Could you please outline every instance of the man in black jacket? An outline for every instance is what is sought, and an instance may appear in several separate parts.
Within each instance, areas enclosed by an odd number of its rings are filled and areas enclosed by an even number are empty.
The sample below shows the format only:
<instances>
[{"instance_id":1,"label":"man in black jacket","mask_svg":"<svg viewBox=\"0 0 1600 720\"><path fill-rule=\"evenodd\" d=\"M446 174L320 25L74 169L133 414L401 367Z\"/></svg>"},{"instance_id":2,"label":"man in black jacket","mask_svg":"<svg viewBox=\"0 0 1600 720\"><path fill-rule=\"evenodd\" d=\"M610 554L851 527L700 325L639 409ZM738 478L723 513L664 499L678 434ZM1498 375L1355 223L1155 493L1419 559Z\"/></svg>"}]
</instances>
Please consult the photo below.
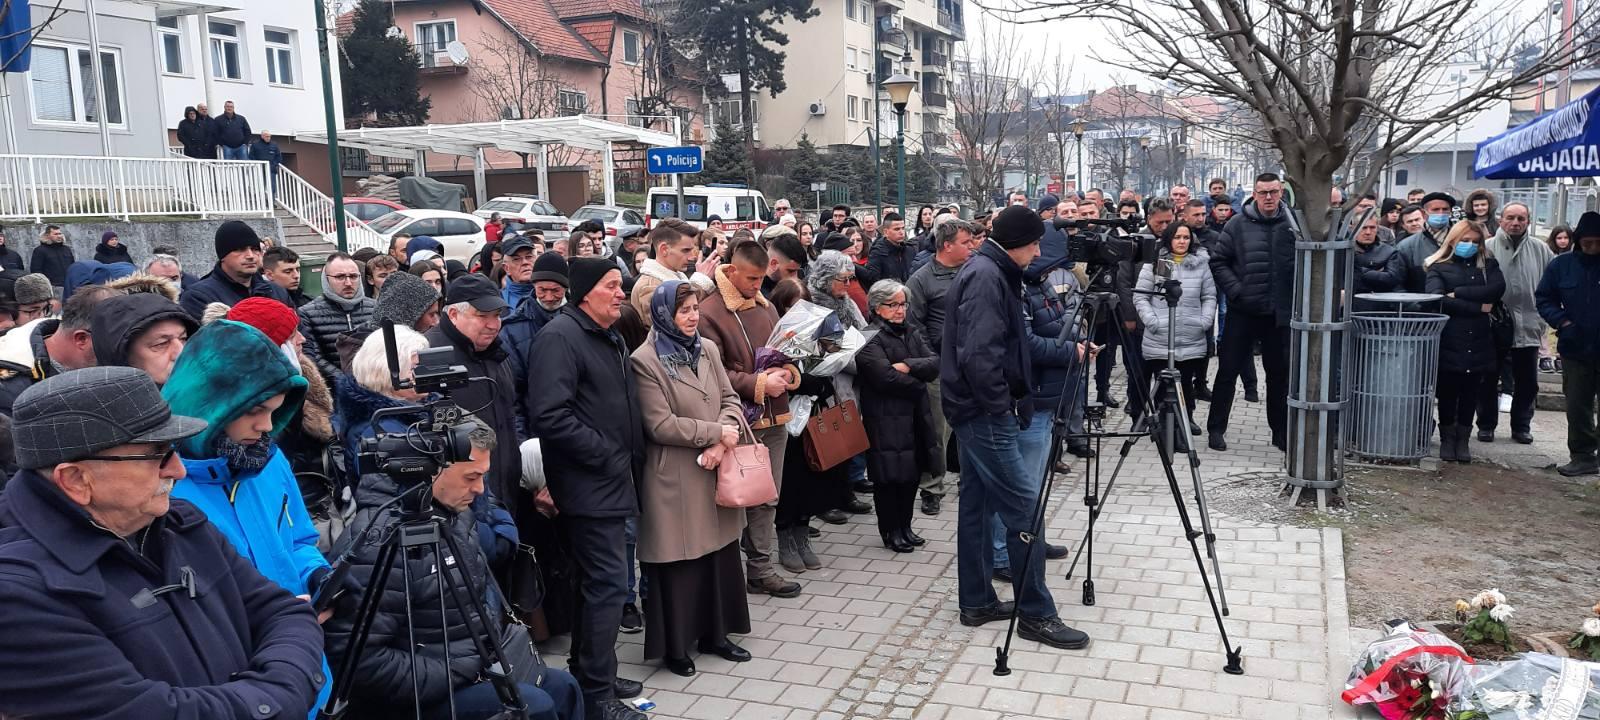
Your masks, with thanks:
<instances>
[{"instance_id":1,"label":"man in black jacket","mask_svg":"<svg viewBox=\"0 0 1600 720\"><path fill-rule=\"evenodd\" d=\"M355 668L352 704L363 717L409 717L415 712L413 682L425 717L447 714L453 700L456 718L488 718L502 709L494 687L484 679L488 661L480 655L470 630L495 622L496 628L480 640L489 645L501 636L501 614L493 610L499 600L490 590L490 559L480 542L478 524L470 507L485 491L485 478L500 440L480 419L471 418L471 458L443 469L430 485L432 518L438 519L463 555L438 561L426 547L411 562L447 571L448 580L468 597L473 590L484 594L468 607L458 606L454 592L444 591L447 614L439 614L440 573L413 575L410 586L400 569L391 570L379 601L371 633ZM365 588L372 583L381 546L376 540L392 532L401 520L402 506L417 499L396 503L402 489L391 476L376 473L363 475L356 493L358 511L342 543L361 537L370 540L350 550L351 581ZM577 718L580 696L573 676L556 668L530 668L512 668L530 718ZM349 650L359 597L346 594L325 626L330 661L337 665ZM448 553L451 547L442 541L439 550ZM414 641L416 665L410 661Z\"/></svg>"},{"instance_id":2,"label":"man in black jacket","mask_svg":"<svg viewBox=\"0 0 1600 720\"><path fill-rule=\"evenodd\" d=\"M299 311L302 320L301 333L305 339L303 348L307 357L312 359L331 388L342 374L337 345L340 336L352 332L365 325L372 316L375 303L371 298L365 297L359 265L349 254L335 253L328 257L324 269L321 296L302 306Z\"/></svg>"},{"instance_id":3,"label":"man in black jacket","mask_svg":"<svg viewBox=\"0 0 1600 720\"><path fill-rule=\"evenodd\" d=\"M914 244L906 242L905 224L899 213L889 212L884 215L881 238L872 244L865 270L872 283L883 279L893 279L903 283L909 278L917 250ZM870 283L863 285L864 289L870 289ZM858 275L862 275L862 270L857 270Z\"/></svg>"},{"instance_id":4,"label":"man in black jacket","mask_svg":"<svg viewBox=\"0 0 1600 720\"><path fill-rule=\"evenodd\" d=\"M10 249L4 234L4 228L0 226L0 270L14 270L27 273L22 259L20 253Z\"/></svg>"},{"instance_id":5,"label":"man in black jacket","mask_svg":"<svg viewBox=\"0 0 1600 720\"><path fill-rule=\"evenodd\" d=\"M610 259L586 257L570 261L569 282L575 305L569 304L541 330L532 350L529 367L538 369L541 391L525 397L531 433L562 453L546 455L545 474L579 576L571 654L573 672L584 692L587 717L602 720L647 720L619 699L641 694L642 684L617 677L616 643L626 592L625 525L640 514L635 483L643 472L645 444L636 388L624 343L613 329L627 298L621 287L621 272Z\"/></svg>"},{"instance_id":6,"label":"man in black jacket","mask_svg":"<svg viewBox=\"0 0 1600 720\"><path fill-rule=\"evenodd\" d=\"M121 291L99 286L86 286L73 294L64 305L61 318L42 318L12 329L0 338L0 414L11 415L17 398L32 385L69 370L93 367L96 361L92 340L92 319L94 308L104 299L121 294Z\"/></svg>"},{"instance_id":7,"label":"man in black jacket","mask_svg":"<svg viewBox=\"0 0 1600 720\"><path fill-rule=\"evenodd\" d=\"M223 160L249 160L249 144L253 134L248 121L244 116L236 114L233 101L225 101L224 112L213 119L212 129L215 142L221 147Z\"/></svg>"},{"instance_id":8,"label":"man in black jacket","mask_svg":"<svg viewBox=\"0 0 1600 720\"><path fill-rule=\"evenodd\" d=\"M65 287L67 270L75 261L75 255L72 249L66 244L63 230L58 225L47 225L30 259L29 272L42 274L49 278L52 286L58 289Z\"/></svg>"},{"instance_id":9,"label":"man in black jacket","mask_svg":"<svg viewBox=\"0 0 1600 720\"><path fill-rule=\"evenodd\" d=\"M1022 297L1023 270L1037 257L1044 224L1027 206L1010 206L996 217L988 240L966 261L947 294L940 377L943 411L960 443L962 475L958 524L958 568L960 623L971 627L1009 618L1014 604L999 601L992 586L991 513L1000 517L1011 562L1016 566L1012 587L1020 611L1019 636L1056 647L1079 650L1089 644L1088 636L1062 623L1044 579L1044 543L1023 540L1037 529L1033 525L1038 468L1025 467L1022 431L1035 420L1032 399L1031 365Z\"/></svg>"},{"instance_id":10,"label":"man in black jacket","mask_svg":"<svg viewBox=\"0 0 1600 720\"><path fill-rule=\"evenodd\" d=\"M263 257L260 238L250 226L238 220L230 220L219 226L215 234L214 243L218 261L211 272L193 285L186 285L180 299L180 304L196 321L201 320L208 303L219 302L231 307L247 297L262 296L274 299L291 308L295 307L286 290L259 275Z\"/></svg>"},{"instance_id":11,"label":"man in black jacket","mask_svg":"<svg viewBox=\"0 0 1600 720\"><path fill-rule=\"evenodd\" d=\"M424 333L432 348L453 347L458 362L465 367L470 378L486 378L494 382L471 382L451 395L456 404L473 412L493 429L502 440L493 456L488 486L492 495L503 500L510 506L520 488L521 467L516 419L515 383L505 362L507 354L500 344L501 312L507 305L492 281L482 275L470 274L460 278L448 286L445 298L445 308L438 325Z\"/></svg>"},{"instance_id":12,"label":"man in black jacket","mask_svg":"<svg viewBox=\"0 0 1600 720\"><path fill-rule=\"evenodd\" d=\"M1277 174L1265 173L1255 179L1252 199L1228 223L1212 251L1210 264L1217 286L1227 298L1228 312L1220 345L1220 358L1207 425L1209 448L1220 451L1227 450L1226 433L1237 380L1244 364L1253 363L1252 344L1259 339L1267 394L1267 417L1274 447L1285 449L1288 345L1288 326L1292 303L1295 234L1289 208L1283 205L1283 186Z\"/></svg>"}]
</instances>

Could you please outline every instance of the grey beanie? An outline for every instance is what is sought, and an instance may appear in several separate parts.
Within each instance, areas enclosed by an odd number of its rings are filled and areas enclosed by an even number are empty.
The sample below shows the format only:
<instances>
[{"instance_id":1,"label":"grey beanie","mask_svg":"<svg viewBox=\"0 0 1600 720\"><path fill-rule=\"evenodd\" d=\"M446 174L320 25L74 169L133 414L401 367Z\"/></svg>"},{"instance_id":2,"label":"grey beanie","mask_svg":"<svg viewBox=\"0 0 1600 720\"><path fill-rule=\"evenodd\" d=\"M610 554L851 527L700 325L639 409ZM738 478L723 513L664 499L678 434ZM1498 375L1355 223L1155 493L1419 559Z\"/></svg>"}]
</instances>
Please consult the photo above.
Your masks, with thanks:
<instances>
[{"instance_id":1,"label":"grey beanie","mask_svg":"<svg viewBox=\"0 0 1600 720\"><path fill-rule=\"evenodd\" d=\"M425 312L440 299L438 292L419 276L404 272L397 272L388 276L381 288L375 305L371 322L376 327L385 319L391 320L398 325L413 327Z\"/></svg>"},{"instance_id":2,"label":"grey beanie","mask_svg":"<svg viewBox=\"0 0 1600 720\"><path fill-rule=\"evenodd\" d=\"M46 301L54 298L54 290L49 279L45 275L38 273L32 273L19 278L15 281L14 290L16 301L19 305L27 305Z\"/></svg>"}]
</instances>

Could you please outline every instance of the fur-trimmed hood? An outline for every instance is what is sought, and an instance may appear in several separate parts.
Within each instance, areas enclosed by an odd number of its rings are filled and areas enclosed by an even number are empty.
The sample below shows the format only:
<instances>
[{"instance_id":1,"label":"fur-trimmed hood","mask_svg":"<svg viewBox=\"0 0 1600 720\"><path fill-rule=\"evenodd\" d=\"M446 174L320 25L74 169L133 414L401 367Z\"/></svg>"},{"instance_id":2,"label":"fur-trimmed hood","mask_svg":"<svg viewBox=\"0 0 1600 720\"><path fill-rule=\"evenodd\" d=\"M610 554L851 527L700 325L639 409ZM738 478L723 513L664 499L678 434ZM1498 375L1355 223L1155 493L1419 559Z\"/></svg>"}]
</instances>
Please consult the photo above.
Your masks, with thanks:
<instances>
[{"instance_id":1,"label":"fur-trimmed hood","mask_svg":"<svg viewBox=\"0 0 1600 720\"><path fill-rule=\"evenodd\" d=\"M180 293L180 288L173 282L161 277L139 272L106 283L106 287L123 291L129 294L142 293L155 293L163 296L175 303L179 301Z\"/></svg>"}]
</instances>

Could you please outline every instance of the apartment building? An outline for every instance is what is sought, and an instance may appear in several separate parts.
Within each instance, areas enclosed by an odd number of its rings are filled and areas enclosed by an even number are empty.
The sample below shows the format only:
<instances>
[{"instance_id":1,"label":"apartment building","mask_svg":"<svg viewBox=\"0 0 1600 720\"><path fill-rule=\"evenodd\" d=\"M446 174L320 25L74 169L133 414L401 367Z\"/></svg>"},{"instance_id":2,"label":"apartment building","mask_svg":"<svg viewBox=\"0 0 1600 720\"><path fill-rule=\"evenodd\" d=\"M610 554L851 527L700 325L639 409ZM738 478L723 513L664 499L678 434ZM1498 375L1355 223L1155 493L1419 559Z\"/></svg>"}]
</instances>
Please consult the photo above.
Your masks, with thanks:
<instances>
[{"instance_id":1,"label":"apartment building","mask_svg":"<svg viewBox=\"0 0 1600 720\"><path fill-rule=\"evenodd\" d=\"M756 103L755 119L759 142L766 147L792 147L804 133L818 146L870 146L876 110L881 113L881 124L875 131L891 137L896 132L896 117L886 91L874 88L875 83L900 71L919 81L906 108L905 127L907 152L949 152L949 82L954 45L965 38L965 9L961 0L818 0L815 5L821 14L802 23L786 22L782 29L790 38L787 48L786 89L777 99L762 91ZM740 118L737 95L728 95L712 106L713 119L724 117L737 127Z\"/></svg>"}]
</instances>

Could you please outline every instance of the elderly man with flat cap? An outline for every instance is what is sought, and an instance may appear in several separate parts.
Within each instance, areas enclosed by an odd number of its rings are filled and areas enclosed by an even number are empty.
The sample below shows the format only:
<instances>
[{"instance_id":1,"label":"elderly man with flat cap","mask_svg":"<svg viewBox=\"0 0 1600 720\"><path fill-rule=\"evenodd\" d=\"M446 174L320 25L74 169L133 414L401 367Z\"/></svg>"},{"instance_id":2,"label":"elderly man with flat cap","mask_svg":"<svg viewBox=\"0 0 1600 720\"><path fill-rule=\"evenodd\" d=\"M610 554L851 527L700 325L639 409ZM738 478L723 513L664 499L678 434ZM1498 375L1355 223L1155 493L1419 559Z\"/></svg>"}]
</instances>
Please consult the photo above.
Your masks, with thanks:
<instances>
[{"instance_id":1,"label":"elderly man with flat cap","mask_svg":"<svg viewBox=\"0 0 1600 720\"><path fill-rule=\"evenodd\" d=\"M104 367L65 372L31 386L19 396L12 416L19 471L0 500L0 662L0 717L50 719L305 718L326 679L321 672L322 634L310 605L263 577L193 505L168 499L174 483L186 475L174 443L203 431L205 421L173 414L148 375L130 367Z\"/></svg>"}]
</instances>

